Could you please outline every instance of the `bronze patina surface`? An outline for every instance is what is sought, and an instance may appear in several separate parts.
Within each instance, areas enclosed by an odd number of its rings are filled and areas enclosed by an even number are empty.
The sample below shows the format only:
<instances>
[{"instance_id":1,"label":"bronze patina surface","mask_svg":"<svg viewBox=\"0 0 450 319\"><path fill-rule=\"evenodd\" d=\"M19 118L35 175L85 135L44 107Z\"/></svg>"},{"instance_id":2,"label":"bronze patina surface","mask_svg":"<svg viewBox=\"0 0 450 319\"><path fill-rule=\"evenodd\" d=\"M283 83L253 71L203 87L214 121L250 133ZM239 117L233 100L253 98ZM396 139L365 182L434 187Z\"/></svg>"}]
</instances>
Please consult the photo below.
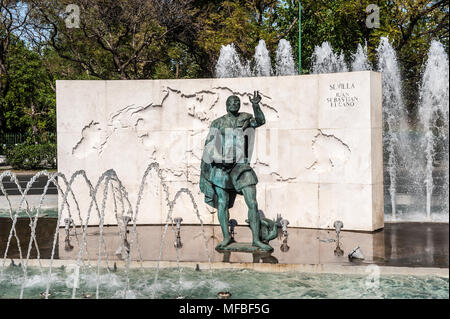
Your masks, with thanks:
<instances>
[{"instance_id":1,"label":"bronze patina surface","mask_svg":"<svg viewBox=\"0 0 450 319\"><path fill-rule=\"evenodd\" d=\"M261 98L259 92L255 91L253 97L248 97L253 107L254 116L243 112L239 113L240 105L240 98L235 95L230 96L226 102L227 114L213 121L205 144L201 165L200 188L205 196L205 202L218 210L218 217L223 235L223 241L217 245L216 250L234 250L238 248L243 251L252 251L256 250L270 251L274 249L266 243L272 238L276 225L270 224L266 221L262 222L258 212L258 206L256 198L256 185L258 181L256 174L248 162L251 155L251 148L255 129L265 124L265 117L259 105ZM228 228L229 218L229 210L233 205L237 194L243 195L248 209L248 222L252 232L252 242L247 244L230 245L233 241Z\"/></svg>"}]
</instances>

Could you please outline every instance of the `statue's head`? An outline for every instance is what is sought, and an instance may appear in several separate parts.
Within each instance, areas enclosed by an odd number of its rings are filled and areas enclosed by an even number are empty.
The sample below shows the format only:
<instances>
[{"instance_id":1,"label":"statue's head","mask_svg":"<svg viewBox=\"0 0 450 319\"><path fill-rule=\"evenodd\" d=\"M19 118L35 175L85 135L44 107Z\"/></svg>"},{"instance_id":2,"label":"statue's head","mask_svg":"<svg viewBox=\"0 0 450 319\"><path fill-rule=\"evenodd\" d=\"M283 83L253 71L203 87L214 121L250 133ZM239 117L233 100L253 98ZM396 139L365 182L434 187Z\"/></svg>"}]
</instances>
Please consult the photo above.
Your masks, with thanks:
<instances>
[{"instance_id":1,"label":"statue's head","mask_svg":"<svg viewBox=\"0 0 450 319\"><path fill-rule=\"evenodd\" d=\"M240 108L240 101L239 97L235 95L230 95L232 96L229 96L226 102L226 106L227 112L234 113L238 113Z\"/></svg>"}]
</instances>

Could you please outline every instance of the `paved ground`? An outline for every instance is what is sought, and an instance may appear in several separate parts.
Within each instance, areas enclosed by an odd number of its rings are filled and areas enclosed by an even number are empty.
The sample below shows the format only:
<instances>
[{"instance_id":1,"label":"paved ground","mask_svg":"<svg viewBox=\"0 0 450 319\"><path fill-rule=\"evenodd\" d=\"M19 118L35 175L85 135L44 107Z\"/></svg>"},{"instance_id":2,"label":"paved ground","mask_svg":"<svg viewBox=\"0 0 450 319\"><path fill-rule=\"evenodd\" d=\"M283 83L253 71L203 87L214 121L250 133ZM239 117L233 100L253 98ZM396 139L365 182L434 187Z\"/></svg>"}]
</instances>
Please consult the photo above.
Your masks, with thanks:
<instances>
[{"instance_id":1,"label":"paved ground","mask_svg":"<svg viewBox=\"0 0 450 319\"><path fill-rule=\"evenodd\" d=\"M30 189L27 194L30 195L41 195L49 179L45 176L41 176L35 181ZM5 177L2 182L4 188L8 195L14 196L15 195L20 195L20 192L18 188L16 183L10 181L9 177ZM30 180L35 174L16 174L20 187L24 190L26 189L27 185ZM57 189L55 184L50 183L46 194L57 194ZM0 189L0 196L4 195Z\"/></svg>"}]
</instances>

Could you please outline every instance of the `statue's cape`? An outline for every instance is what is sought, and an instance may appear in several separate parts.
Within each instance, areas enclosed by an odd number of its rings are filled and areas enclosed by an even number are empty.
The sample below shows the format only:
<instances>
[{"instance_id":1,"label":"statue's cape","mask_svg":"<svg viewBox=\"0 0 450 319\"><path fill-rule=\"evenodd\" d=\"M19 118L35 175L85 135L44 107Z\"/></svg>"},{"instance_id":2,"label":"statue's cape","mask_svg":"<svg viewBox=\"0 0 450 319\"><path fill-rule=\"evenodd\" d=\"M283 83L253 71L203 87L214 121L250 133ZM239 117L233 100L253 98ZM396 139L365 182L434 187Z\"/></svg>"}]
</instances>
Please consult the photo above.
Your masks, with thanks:
<instances>
[{"instance_id":1,"label":"statue's cape","mask_svg":"<svg viewBox=\"0 0 450 319\"><path fill-rule=\"evenodd\" d=\"M214 185L209 179L209 172L212 164L205 163L202 159L201 166L200 185L200 189L205 196L205 203L206 203L214 208L218 209L218 197L214 189ZM232 208L237 194L236 190L231 189L227 189L229 196L228 208Z\"/></svg>"}]
</instances>

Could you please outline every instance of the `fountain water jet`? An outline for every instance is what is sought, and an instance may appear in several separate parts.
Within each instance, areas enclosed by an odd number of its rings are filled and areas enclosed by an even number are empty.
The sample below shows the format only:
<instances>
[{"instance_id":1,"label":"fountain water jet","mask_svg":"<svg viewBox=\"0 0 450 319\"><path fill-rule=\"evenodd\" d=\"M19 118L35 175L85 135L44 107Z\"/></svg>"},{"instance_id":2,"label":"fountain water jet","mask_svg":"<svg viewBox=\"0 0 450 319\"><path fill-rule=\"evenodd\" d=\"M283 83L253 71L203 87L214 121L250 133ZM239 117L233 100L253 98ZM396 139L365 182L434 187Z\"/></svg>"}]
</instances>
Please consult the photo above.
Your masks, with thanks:
<instances>
[{"instance_id":1,"label":"fountain water jet","mask_svg":"<svg viewBox=\"0 0 450 319\"><path fill-rule=\"evenodd\" d=\"M273 74L271 64L271 60L269 55L269 51L267 50L265 41L264 40L260 40L256 48L255 47L254 62L253 75L256 76L270 76Z\"/></svg>"},{"instance_id":2,"label":"fountain water jet","mask_svg":"<svg viewBox=\"0 0 450 319\"><path fill-rule=\"evenodd\" d=\"M348 72L348 68L345 62L344 54L338 54L334 53L330 44L326 41L320 46L316 46L313 53L312 60L312 64L311 73L316 74L325 73Z\"/></svg>"},{"instance_id":3,"label":"fountain water jet","mask_svg":"<svg viewBox=\"0 0 450 319\"><path fill-rule=\"evenodd\" d=\"M87 255L88 267L91 268L87 242L87 228L93 209L97 211L99 222L99 230L96 272L94 282L96 289L96 297L99 298L101 278L101 264L102 260L107 263L105 269L109 274L108 256L103 231L107 202L112 199L114 214L117 220L120 238L126 241L127 223L133 220L133 227L130 238L131 242L127 250L125 267L126 277L126 283L123 294L126 298L129 291L129 272L132 247L136 244L142 271L143 260L136 230L136 220L147 176L153 168L156 171L163 189L166 193L166 200L169 206L173 208L177 199L183 193L187 193L191 200L196 214L200 222L209 263L211 259L207 247L206 237L199 211L192 194L184 189L180 189L174 197L173 201L169 199L169 191L158 163L150 163L142 180L136 208L134 213L128 198L128 194L114 170L105 171L100 177L94 187L88 178L84 170L80 170L73 173L68 182L63 173L50 173L42 171L33 176L23 191L15 174L8 171L0 174L0 188L9 206L10 217L12 222L5 251L4 250L3 264L0 268L0 275L2 277L11 240L14 236L18 245L20 265L23 273L19 298L23 298L24 290L27 285L28 262L33 243L37 251L37 259L43 280L46 287L43 293L43 298L50 296L50 287L55 278L53 274L53 263L57 246L61 221L65 220L63 231L67 236L72 226L78 246L77 259L75 267L82 271L82 266L85 266L85 255ZM51 254L49 262L48 274L44 274L36 236L36 227L50 183L55 184L60 195L60 205L58 209L55 233L52 233ZM22 210L30 220L31 235L26 256L21 248L19 236L16 230L16 222ZM89 206L85 220L81 217L81 213L76 196L73 190L74 182L80 179L88 186L90 198ZM27 194L33 184L42 176L46 176L48 180L38 205L36 213L27 200ZM7 177L15 183L21 197L18 209L14 209L2 182ZM79 276L84 274L80 272L71 279L72 298L76 298L76 292L79 287ZM70 211L75 207L78 213L79 221L75 220L75 215ZM81 229L82 239L78 241L77 226ZM69 203L70 195L73 200L74 206ZM168 219L171 219L171 210L169 210ZM26 209L20 209L25 202ZM177 262L179 262L178 250L177 252ZM181 283L181 268L179 265ZM155 275L155 284L158 279ZM210 266L210 276L212 270Z\"/></svg>"},{"instance_id":4,"label":"fountain water jet","mask_svg":"<svg viewBox=\"0 0 450 319\"><path fill-rule=\"evenodd\" d=\"M386 152L388 157L387 162L387 167L390 179L389 191L390 195L392 211L392 219L396 219L396 197L397 175L401 161L400 156L406 152L401 150L401 147L410 143L401 143L400 132L406 130L407 126L406 117L401 88L401 78L396 53L389 41L387 37L382 37L377 49L378 65L378 69L382 74L383 104L383 147Z\"/></svg>"},{"instance_id":5,"label":"fountain water jet","mask_svg":"<svg viewBox=\"0 0 450 319\"><path fill-rule=\"evenodd\" d=\"M279 42L276 52L275 69L275 75L279 76L288 75L295 75L296 73L294 61L292 53L292 48L289 42L282 38Z\"/></svg>"},{"instance_id":6,"label":"fountain water jet","mask_svg":"<svg viewBox=\"0 0 450 319\"><path fill-rule=\"evenodd\" d=\"M432 41L428 54L428 58L425 67L419 93L419 119L424 131L421 143L425 156L425 164L424 181L426 189L426 213L427 219L431 220L431 207L432 195L436 187L435 179L433 177L433 167L437 159L440 158L444 172L444 179L442 182L442 190L439 198L441 203L445 203L445 208L448 214L448 199L449 175L448 171L449 153L448 145L449 101L449 64L448 57L442 44L437 41Z\"/></svg>"},{"instance_id":7,"label":"fountain water jet","mask_svg":"<svg viewBox=\"0 0 450 319\"><path fill-rule=\"evenodd\" d=\"M351 67L352 71L363 71L372 70L372 68L369 61L368 60L367 49L367 45L362 46L359 43L356 51L352 56L352 62Z\"/></svg>"},{"instance_id":8,"label":"fountain water jet","mask_svg":"<svg viewBox=\"0 0 450 319\"><path fill-rule=\"evenodd\" d=\"M250 74L249 68L248 64L243 64L240 59L236 51L234 44L231 44L221 47L219 58L217 62L215 70L215 74L217 78L227 78L242 77L249 76Z\"/></svg>"}]
</instances>

